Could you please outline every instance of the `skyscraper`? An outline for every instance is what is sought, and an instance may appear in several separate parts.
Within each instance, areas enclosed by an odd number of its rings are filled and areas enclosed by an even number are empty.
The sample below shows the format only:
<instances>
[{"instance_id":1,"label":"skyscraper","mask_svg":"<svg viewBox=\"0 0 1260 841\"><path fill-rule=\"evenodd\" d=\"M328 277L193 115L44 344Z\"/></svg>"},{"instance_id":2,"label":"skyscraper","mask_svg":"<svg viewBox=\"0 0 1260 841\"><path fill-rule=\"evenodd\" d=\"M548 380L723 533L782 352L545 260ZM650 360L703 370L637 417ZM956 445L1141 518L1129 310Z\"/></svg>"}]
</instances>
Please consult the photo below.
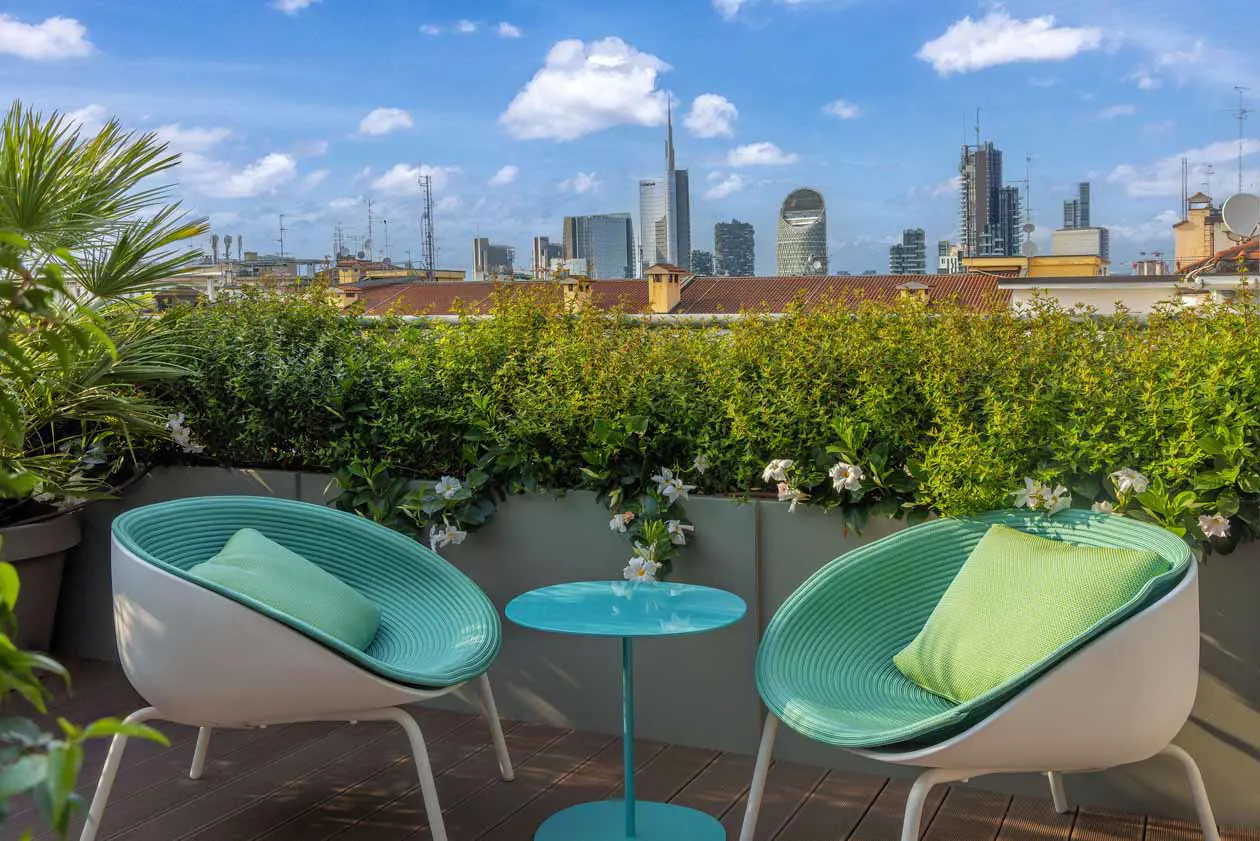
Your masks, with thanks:
<instances>
[{"instance_id":1,"label":"skyscraper","mask_svg":"<svg viewBox=\"0 0 1260 841\"><path fill-rule=\"evenodd\" d=\"M1091 228L1091 186L1089 182L1080 182L1077 189L1077 198L1064 201L1063 229Z\"/></svg>"},{"instance_id":2,"label":"skyscraper","mask_svg":"<svg viewBox=\"0 0 1260 841\"><path fill-rule=\"evenodd\" d=\"M717 276L748 277L755 275L755 241L754 226L750 223L733 220L729 222L719 222L714 225L714 271Z\"/></svg>"},{"instance_id":3,"label":"skyscraper","mask_svg":"<svg viewBox=\"0 0 1260 841\"><path fill-rule=\"evenodd\" d=\"M689 171L676 169L676 160L673 136L671 110L667 118L666 169L662 179L645 179L640 181L640 224L639 263L640 276L650 266L657 263L669 263L689 270L691 250Z\"/></svg>"},{"instance_id":4,"label":"skyscraper","mask_svg":"<svg viewBox=\"0 0 1260 841\"><path fill-rule=\"evenodd\" d=\"M590 277L605 279L622 279L635 277L635 254L633 225L631 215L627 213L564 217L564 259L586 260Z\"/></svg>"},{"instance_id":5,"label":"skyscraper","mask_svg":"<svg viewBox=\"0 0 1260 841\"><path fill-rule=\"evenodd\" d=\"M561 259L564 255L562 244L552 244L548 237L533 237L532 252L532 274L535 279L543 280L549 277L552 259Z\"/></svg>"},{"instance_id":6,"label":"skyscraper","mask_svg":"<svg viewBox=\"0 0 1260 841\"><path fill-rule=\"evenodd\" d=\"M514 273L514 249L509 246L492 244L488 238L474 238L473 280L478 281L486 281L504 278L511 279Z\"/></svg>"},{"instance_id":7,"label":"skyscraper","mask_svg":"<svg viewBox=\"0 0 1260 841\"><path fill-rule=\"evenodd\" d=\"M1016 256L1020 254L1022 239L1020 200L1017 188L1003 186L1003 154L990 141L981 145L964 147L960 165L961 187L961 243L964 256Z\"/></svg>"},{"instance_id":8,"label":"skyscraper","mask_svg":"<svg viewBox=\"0 0 1260 841\"><path fill-rule=\"evenodd\" d=\"M902 243L891 246L890 251L890 274L896 275L903 274L926 274L926 243L924 230L920 228L903 230Z\"/></svg>"},{"instance_id":9,"label":"skyscraper","mask_svg":"<svg viewBox=\"0 0 1260 841\"><path fill-rule=\"evenodd\" d=\"M691 254L691 271L694 275L704 277L710 277L714 276L714 256L712 252L701 250L694 250Z\"/></svg>"},{"instance_id":10,"label":"skyscraper","mask_svg":"<svg viewBox=\"0 0 1260 841\"><path fill-rule=\"evenodd\" d=\"M779 218L777 248L777 275L782 276L819 276L828 274L827 237L825 203L820 193L810 188L800 188L789 194L782 204Z\"/></svg>"},{"instance_id":11,"label":"skyscraper","mask_svg":"<svg viewBox=\"0 0 1260 841\"><path fill-rule=\"evenodd\" d=\"M940 240L938 244L938 257L937 274L946 275L963 273L961 262L961 247L948 240Z\"/></svg>"}]
</instances>

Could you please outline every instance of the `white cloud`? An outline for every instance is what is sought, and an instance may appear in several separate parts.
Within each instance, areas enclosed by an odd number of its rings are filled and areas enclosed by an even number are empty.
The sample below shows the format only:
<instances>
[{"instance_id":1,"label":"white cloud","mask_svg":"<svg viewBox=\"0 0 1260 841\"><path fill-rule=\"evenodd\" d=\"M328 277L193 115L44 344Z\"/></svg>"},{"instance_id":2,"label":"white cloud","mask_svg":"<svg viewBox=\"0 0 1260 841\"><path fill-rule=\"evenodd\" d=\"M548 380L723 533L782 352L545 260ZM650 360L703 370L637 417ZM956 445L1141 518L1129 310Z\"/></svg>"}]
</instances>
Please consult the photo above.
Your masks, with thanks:
<instances>
[{"instance_id":1,"label":"white cloud","mask_svg":"<svg viewBox=\"0 0 1260 841\"><path fill-rule=\"evenodd\" d=\"M494 187L506 186L516 181L519 174L519 168L514 165L505 165L488 181L488 185Z\"/></svg>"},{"instance_id":2,"label":"white cloud","mask_svg":"<svg viewBox=\"0 0 1260 841\"><path fill-rule=\"evenodd\" d=\"M325 181L330 174L330 170L325 168L313 171L302 179L301 185L303 190L309 190L314 188Z\"/></svg>"},{"instance_id":3,"label":"white cloud","mask_svg":"<svg viewBox=\"0 0 1260 841\"><path fill-rule=\"evenodd\" d=\"M281 186L293 180L297 172L296 160L291 155L280 153L271 153L249 165L239 172L227 174L227 178L202 181L200 187L201 191L208 196L219 198L249 198L274 192Z\"/></svg>"},{"instance_id":4,"label":"white cloud","mask_svg":"<svg viewBox=\"0 0 1260 841\"><path fill-rule=\"evenodd\" d=\"M456 209L460 206L462 202L458 196L451 195L442 197L435 203L434 208L436 212L444 212Z\"/></svg>"},{"instance_id":5,"label":"white cloud","mask_svg":"<svg viewBox=\"0 0 1260 841\"><path fill-rule=\"evenodd\" d=\"M361 199L348 197L338 197L329 201L327 207L331 210L335 211L344 210L357 206L361 203Z\"/></svg>"},{"instance_id":6,"label":"white cloud","mask_svg":"<svg viewBox=\"0 0 1260 841\"><path fill-rule=\"evenodd\" d=\"M455 31L462 34L471 34L476 32L478 28L478 24L476 22L466 19L461 19L455 26Z\"/></svg>"},{"instance_id":7,"label":"white cloud","mask_svg":"<svg viewBox=\"0 0 1260 841\"><path fill-rule=\"evenodd\" d=\"M385 135L396 130L410 128L414 125L409 113L403 109L388 107L379 107L368 113L362 120L359 126L359 134L375 136Z\"/></svg>"},{"instance_id":8,"label":"white cloud","mask_svg":"<svg viewBox=\"0 0 1260 841\"><path fill-rule=\"evenodd\" d=\"M275 0L274 7L280 11L290 15L295 15L299 12L311 6L320 0Z\"/></svg>"},{"instance_id":9,"label":"white cloud","mask_svg":"<svg viewBox=\"0 0 1260 841\"><path fill-rule=\"evenodd\" d=\"M710 173L710 180L721 179L706 191L705 198L711 200L720 200L742 190L748 186L748 180L738 173L732 173L723 178L721 173Z\"/></svg>"},{"instance_id":10,"label":"white cloud","mask_svg":"<svg viewBox=\"0 0 1260 841\"><path fill-rule=\"evenodd\" d=\"M1127 80L1135 82L1139 89L1144 91L1157 90L1162 84L1159 78L1144 70L1138 70L1126 77Z\"/></svg>"},{"instance_id":11,"label":"white cloud","mask_svg":"<svg viewBox=\"0 0 1260 841\"><path fill-rule=\"evenodd\" d=\"M1171 241L1173 237L1172 226L1180 221L1179 214L1172 210L1165 210L1154 216L1134 224L1114 224L1110 226L1113 235L1118 238L1140 242Z\"/></svg>"},{"instance_id":12,"label":"white cloud","mask_svg":"<svg viewBox=\"0 0 1260 841\"><path fill-rule=\"evenodd\" d=\"M319 157L325 155L329 149L329 143L324 140L312 140L298 143L295 147L295 154L306 157Z\"/></svg>"},{"instance_id":13,"label":"white cloud","mask_svg":"<svg viewBox=\"0 0 1260 841\"><path fill-rule=\"evenodd\" d=\"M714 7L723 18L730 20L737 16L741 8L749 0L712 0Z\"/></svg>"},{"instance_id":14,"label":"white cloud","mask_svg":"<svg viewBox=\"0 0 1260 841\"><path fill-rule=\"evenodd\" d=\"M1225 166L1236 165L1238 153L1238 140L1225 140L1163 158L1145 166L1122 164L1114 168L1106 180L1110 183L1122 185L1129 196L1139 198L1177 196L1181 195L1181 158L1189 159L1192 169L1191 190L1197 189L1194 185L1204 176L1204 168L1210 164L1222 171ZM1245 140L1243 148L1244 157L1260 153L1260 140ZM1224 183L1232 183L1235 176L1230 174Z\"/></svg>"},{"instance_id":15,"label":"white cloud","mask_svg":"<svg viewBox=\"0 0 1260 841\"><path fill-rule=\"evenodd\" d=\"M454 175L460 173L460 167L451 167L422 165L418 166L399 163L370 183L373 189L387 195L400 196L413 196L419 194L419 185L418 180L421 175L428 175L431 179L432 187L435 192L441 192L448 187Z\"/></svg>"},{"instance_id":16,"label":"white cloud","mask_svg":"<svg viewBox=\"0 0 1260 841\"><path fill-rule=\"evenodd\" d=\"M824 107L824 112L844 120L854 119L863 115L859 106L843 99L838 99Z\"/></svg>"},{"instance_id":17,"label":"white cloud","mask_svg":"<svg viewBox=\"0 0 1260 841\"><path fill-rule=\"evenodd\" d=\"M95 50L88 38L86 27L76 19L57 16L50 17L37 24L24 23L7 14L0 14L0 54L8 54L31 60L49 61L90 56Z\"/></svg>"},{"instance_id":18,"label":"white cloud","mask_svg":"<svg viewBox=\"0 0 1260 841\"><path fill-rule=\"evenodd\" d=\"M544 65L515 97L500 118L500 123L517 139L552 139L565 141L620 125L661 125L666 119L666 94L656 89L657 75L670 69L660 58L637 50L614 36L588 44L578 40L558 41L548 52Z\"/></svg>"},{"instance_id":19,"label":"white cloud","mask_svg":"<svg viewBox=\"0 0 1260 841\"><path fill-rule=\"evenodd\" d=\"M594 172L587 173L579 172L574 176L561 182L559 186L559 191L577 194L583 194L596 191L603 185Z\"/></svg>"},{"instance_id":20,"label":"white cloud","mask_svg":"<svg viewBox=\"0 0 1260 841\"><path fill-rule=\"evenodd\" d=\"M977 21L968 16L951 25L942 36L923 45L916 57L932 64L938 74L966 73L1009 63L1066 60L1081 52L1096 49L1102 45L1102 30L1094 27L1056 27L1054 15L1047 15L1024 20L1014 19L999 6Z\"/></svg>"},{"instance_id":21,"label":"white cloud","mask_svg":"<svg viewBox=\"0 0 1260 841\"><path fill-rule=\"evenodd\" d=\"M443 31L441 27L433 24L424 24L419 27L421 33L432 36L436 36L442 34Z\"/></svg>"},{"instance_id":22,"label":"white cloud","mask_svg":"<svg viewBox=\"0 0 1260 841\"><path fill-rule=\"evenodd\" d=\"M962 179L961 175L956 175L934 186L929 194L933 197L938 197L958 194L962 184Z\"/></svg>"},{"instance_id":23,"label":"white cloud","mask_svg":"<svg viewBox=\"0 0 1260 841\"><path fill-rule=\"evenodd\" d=\"M734 167L790 165L797 162L800 158L797 154L784 152L775 144L763 141L740 146L730 150L727 156L727 165Z\"/></svg>"},{"instance_id":24,"label":"white cloud","mask_svg":"<svg viewBox=\"0 0 1260 841\"><path fill-rule=\"evenodd\" d=\"M1118 104L1102 109L1098 115L1099 119L1108 120L1123 117L1134 116L1137 112L1136 106L1129 104Z\"/></svg>"},{"instance_id":25,"label":"white cloud","mask_svg":"<svg viewBox=\"0 0 1260 841\"><path fill-rule=\"evenodd\" d=\"M67 121L84 134L94 134L100 130L108 119L108 115L104 106L97 104L91 104L82 108L69 112L64 115Z\"/></svg>"},{"instance_id":26,"label":"white cloud","mask_svg":"<svg viewBox=\"0 0 1260 841\"><path fill-rule=\"evenodd\" d=\"M211 128L199 127L184 128L178 124L160 126L155 132L159 140L170 145L172 150L183 153L204 153L215 147L231 135L231 129L220 127Z\"/></svg>"},{"instance_id":27,"label":"white cloud","mask_svg":"<svg viewBox=\"0 0 1260 841\"><path fill-rule=\"evenodd\" d=\"M522 30L518 27L506 21L501 21L497 26L497 33L500 37L509 38L519 38L523 36Z\"/></svg>"},{"instance_id":28,"label":"white cloud","mask_svg":"<svg viewBox=\"0 0 1260 841\"><path fill-rule=\"evenodd\" d=\"M733 135L733 123L738 117L738 110L735 105L724 97L716 94L703 94L696 97L684 121L685 126L697 137L708 138Z\"/></svg>"}]
</instances>

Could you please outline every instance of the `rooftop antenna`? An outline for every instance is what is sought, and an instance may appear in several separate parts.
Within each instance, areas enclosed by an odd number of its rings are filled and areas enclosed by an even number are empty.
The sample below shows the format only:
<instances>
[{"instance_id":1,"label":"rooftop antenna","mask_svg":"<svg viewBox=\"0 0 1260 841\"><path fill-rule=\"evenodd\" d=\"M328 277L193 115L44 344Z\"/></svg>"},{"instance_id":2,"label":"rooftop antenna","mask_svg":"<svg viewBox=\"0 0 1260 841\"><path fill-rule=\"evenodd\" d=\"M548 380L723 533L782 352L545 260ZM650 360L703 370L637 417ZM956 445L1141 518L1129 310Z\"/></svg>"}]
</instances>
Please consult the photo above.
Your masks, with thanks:
<instances>
[{"instance_id":1,"label":"rooftop antenna","mask_svg":"<svg viewBox=\"0 0 1260 841\"><path fill-rule=\"evenodd\" d=\"M421 244L421 264L422 274L428 282L435 282L435 246L432 191L432 179L421 166L421 173L418 178L422 202L422 213L420 222Z\"/></svg>"},{"instance_id":2,"label":"rooftop antenna","mask_svg":"<svg viewBox=\"0 0 1260 841\"><path fill-rule=\"evenodd\" d=\"M1210 199L1212 192L1212 178L1216 169L1213 164L1210 163L1206 165L1204 170L1206 177L1204 184L1205 188L1205 192Z\"/></svg>"},{"instance_id":3,"label":"rooftop antenna","mask_svg":"<svg viewBox=\"0 0 1260 841\"><path fill-rule=\"evenodd\" d=\"M286 214L282 213L279 216L279 237L278 241L279 245L279 256L283 258L285 254L284 236L287 230L284 224L284 219Z\"/></svg>"},{"instance_id":4,"label":"rooftop antenna","mask_svg":"<svg viewBox=\"0 0 1260 841\"><path fill-rule=\"evenodd\" d=\"M1250 113L1254 110L1246 107L1245 96L1249 88L1242 86L1235 86L1239 99L1239 105L1235 115L1239 129L1238 152L1238 193L1242 193L1244 189L1244 172L1245 142L1244 138L1245 122Z\"/></svg>"},{"instance_id":5,"label":"rooftop antenna","mask_svg":"<svg viewBox=\"0 0 1260 841\"><path fill-rule=\"evenodd\" d=\"M367 200L367 213L368 231L363 250L366 252L368 261L374 259L373 247L374 245L373 238L373 202L370 196Z\"/></svg>"},{"instance_id":6,"label":"rooftop antenna","mask_svg":"<svg viewBox=\"0 0 1260 841\"><path fill-rule=\"evenodd\" d=\"M384 228L384 259L388 261L390 258L390 246L388 230L388 223L387 219L382 219L382 224Z\"/></svg>"},{"instance_id":7,"label":"rooftop antenna","mask_svg":"<svg viewBox=\"0 0 1260 841\"><path fill-rule=\"evenodd\" d=\"M976 148L979 149L981 142L981 111L980 107L976 107L976 114L975 128L976 140Z\"/></svg>"},{"instance_id":8,"label":"rooftop antenna","mask_svg":"<svg viewBox=\"0 0 1260 841\"><path fill-rule=\"evenodd\" d=\"M1188 218L1189 193L1189 159L1185 157L1181 157L1181 178L1182 196L1181 219L1184 220Z\"/></svg>"}]
</instances>

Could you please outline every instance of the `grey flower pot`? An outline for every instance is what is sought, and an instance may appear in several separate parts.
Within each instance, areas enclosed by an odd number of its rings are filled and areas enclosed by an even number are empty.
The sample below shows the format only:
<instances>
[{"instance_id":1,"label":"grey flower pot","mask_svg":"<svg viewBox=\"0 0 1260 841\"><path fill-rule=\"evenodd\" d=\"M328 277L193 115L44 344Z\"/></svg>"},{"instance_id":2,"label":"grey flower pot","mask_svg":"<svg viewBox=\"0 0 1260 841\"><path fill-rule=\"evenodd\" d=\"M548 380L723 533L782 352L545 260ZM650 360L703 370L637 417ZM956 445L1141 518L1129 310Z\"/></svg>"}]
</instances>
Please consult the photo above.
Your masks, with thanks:
<instances>
[{"instance_id":1,"label":"grey flower pot","mask_svg":"<svg viewBox=\"0 0 1260 841\"><path fill-rule=\"evenodd\" d=\"M81 536L79 514L75 512L44 521L0 529L0 559L14 565L20 577L21 587L15 613L18 624L17 644L20 648L47 651L51 644L66 552L80 543Z\"/></svg>"}]
</instances>

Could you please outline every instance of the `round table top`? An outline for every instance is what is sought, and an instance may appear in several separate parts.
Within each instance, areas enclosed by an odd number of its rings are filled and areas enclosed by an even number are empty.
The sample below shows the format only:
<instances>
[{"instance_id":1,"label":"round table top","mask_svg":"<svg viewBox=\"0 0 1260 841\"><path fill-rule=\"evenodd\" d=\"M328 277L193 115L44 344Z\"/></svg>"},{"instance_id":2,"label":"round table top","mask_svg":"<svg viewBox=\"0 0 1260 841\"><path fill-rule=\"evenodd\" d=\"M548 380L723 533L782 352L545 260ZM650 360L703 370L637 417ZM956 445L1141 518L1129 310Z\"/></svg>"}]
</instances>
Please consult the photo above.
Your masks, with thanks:
<instances>
[{"instance_id":1,"label":"round table top","mask_svg":"<svg viewBox=\"0 0 1260 841\"><path fill-rule=\"evenodd\" d=\"M679 583L605 581L561 584L530 591L515 598L506 606L506 616L515 623L529 629L581 636L635 637L675 636L698 634L724 628L740 620L746 612L746 603L736 595L719 589Z\"/></svg>"}]
</instances>

